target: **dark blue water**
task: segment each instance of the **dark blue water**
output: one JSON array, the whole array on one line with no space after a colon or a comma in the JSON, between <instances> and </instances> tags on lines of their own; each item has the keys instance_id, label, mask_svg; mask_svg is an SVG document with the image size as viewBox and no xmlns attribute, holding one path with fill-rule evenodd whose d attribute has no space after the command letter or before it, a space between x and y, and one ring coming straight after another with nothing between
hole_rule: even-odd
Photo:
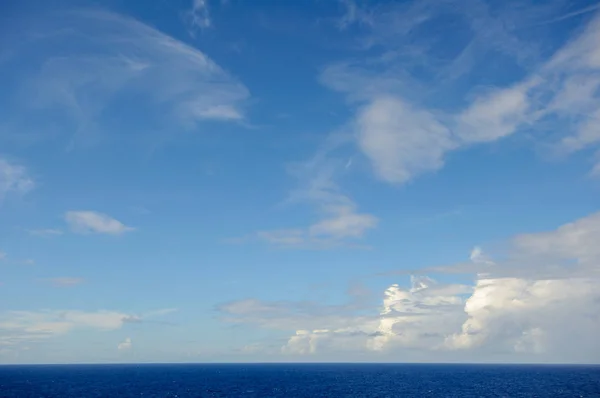
<instances>
[{"instance_id":1,"label":"dark blue water","mask_svg":"<svg viewBox=\"0 0 600 398\"><path fill-rule=\"evenodd\" d=\"M74 365L32 366L0 366L0 397L222 397L486 397L600 397L600 366L541 366L489 365L325 364L239 365Z\"/></svg>"}]
</instances>

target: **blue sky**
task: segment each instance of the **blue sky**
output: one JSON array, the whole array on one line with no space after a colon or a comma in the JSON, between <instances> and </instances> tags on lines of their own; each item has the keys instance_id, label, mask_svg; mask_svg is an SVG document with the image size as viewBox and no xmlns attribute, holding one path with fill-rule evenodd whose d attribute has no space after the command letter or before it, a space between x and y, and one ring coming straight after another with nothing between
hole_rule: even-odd
<instances>
[{"instance_id":1,"label":"blue sky","mask_svg":"<svg viewBox=\"0 0 600 398\"><path fill-rule=\"evenodd\" d=\"M305 1L301 2L218 0L147 1L4 1L0 7L0 240L0 363L283 361L548 362L599 362L600 294L600 195L600 5L591 1Z\"/></svg>"}]
</instances>

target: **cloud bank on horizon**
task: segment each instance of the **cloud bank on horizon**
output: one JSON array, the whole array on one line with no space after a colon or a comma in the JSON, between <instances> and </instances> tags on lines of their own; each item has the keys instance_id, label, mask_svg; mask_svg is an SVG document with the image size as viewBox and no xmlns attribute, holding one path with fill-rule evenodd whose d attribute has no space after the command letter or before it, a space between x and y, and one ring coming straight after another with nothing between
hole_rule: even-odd
<instances>
[{"instance_id":1,"label":"cloud bank on horizon","mask_svg":"<svg viewBox=\"0 0 600 398\"><path fill-rule=\"evenodd\" d=\"M549 362L600 363L600 212L600 8L588 1L512 2L501 4L484 0L387 2L363 1L315 2L302 11L294 4L243 4L206 0L193 0L183 9L157 2L106 7L76 2L55 9L30 0L0 11L0 105L0 331L0 363L253 361Z\"/></svg>"}]
</instances>

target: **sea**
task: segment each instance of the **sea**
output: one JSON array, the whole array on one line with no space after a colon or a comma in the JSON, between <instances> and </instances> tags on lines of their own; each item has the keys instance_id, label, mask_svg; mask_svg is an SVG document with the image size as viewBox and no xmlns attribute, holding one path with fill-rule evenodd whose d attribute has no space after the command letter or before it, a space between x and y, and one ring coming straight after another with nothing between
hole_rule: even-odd
<instances>
[{"instance_id":1,"label":"sea","mask_svg":"<svg viewBox=\"0 0 600 398\"><path fill-rule=\"evenodd\" d=\"M514 365L337 364L198 364L172 365L146 364L142 365L28 365L0 366L0 397L59 397L63 398L114 397L341 397L574 397L600 397L600 366Z\"/></svg>"}]
</instances>

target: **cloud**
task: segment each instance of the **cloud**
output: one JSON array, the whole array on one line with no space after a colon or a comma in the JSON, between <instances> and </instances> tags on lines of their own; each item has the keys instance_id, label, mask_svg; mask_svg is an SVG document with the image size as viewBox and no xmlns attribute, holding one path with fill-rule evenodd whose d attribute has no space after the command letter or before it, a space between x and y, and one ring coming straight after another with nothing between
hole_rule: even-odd
<instances>
[{"instance_id":1,"label":"cloud","mask_svg":"<svg viewBox=\"0 0 600 398\"><path fill-rule=\"evenodd\" d=\"M338 25L341 30L343 30L355 23L364 24L371 24L372 22L367 12L357 5L355 1L351 0L340 0L339 3L344 7L345 11L344 15L338 20Z\"/></svg>"},{"instance_id":2,"label":"cloud","mask_svg":"<svg viewBox=\"0 0 600 398\"><path fill-rule=\"evenodd\" d=\"M58 229L52 229L48 228L46 229L38 229L28 230L28 233L33 236L43 236L41 237L55 236L62 235L63 233L64 232Z\"/></svg>"},{"instance_id":3,"label":"cloud","mask_svg":"<svg viewBox=\"0 0 600 398\"><path fill-rule=\"evenodd\" d=\"M357 142L360 149L372 162L376 173L382 180L394 183L402 183L407 181L414 175L429 171L437 170L443 166L443 156L445 152L456 147L449 130L443 125L429 112L416 109L399 98L395 97L380 97L375 99L359 111L357 118Z\"/></svg>"},{"instance_id":4,"label":"cloud","mask_svg":"<svg viewBox=\"0 0 600 398\"><path fill-rule=\"evenodd\" d=\"M229 323L254 325L262 328L286 331L301 329L354 329L367 322L373 322L377 320L372 316L355 316L356 311L365 308L364 304L358 305L352 302L339 305L321 305L312 301L300 302L285 301L267 302L256 299L246 299L229 302L216 306L222 320Z\"/></svg>"},{"instance_id":5,"label":"cloud","mask_svg":"<svg viewBox=\"0 0 600 398\"><path fill-rule=\"evenodd\" d=\"M6 253L0 250L0 261L5 260L7 256Z\"/></svg>"},{"instance_id":6,"label":"cloud","mask_svg":"<svg viewBox=\"0 0 600 398\"><path fill-rule=\"evenodd\" d=\"M4 78L23 83L9 86L17 89L4 92L12 105L6 112L4 138L16 140L35 133L34 140L65 138L66 132L69 148L83 147L108 141L129 142L136 143L159 135L161 141L175 132L200 128L204 122L237 121L244 117L241 104L249 95L248 90L202 52L134 19L98 9L81 9L68 11L59 10L47 15L34 15L16 21L22 24L15 27L23 36L14 40L10 65L16 61L32 66L28 70L0 70Z\"/></svg>"},{"instance_id":7,"label":"cloud","mask_svg":"<svg viewBox=\"0 0 600 398\"><path fill-rule=\"evenodd\" d=\"M324 69L319 80L329 88L344 93L356 111L350 122L354 126L356 146L371 163L375 175L383 181L400 185L420 175L441 169L449 152L476 145L495 142L521 131L531 132L537 142L566 154L600 145L600 16L596 15L582 32L545 60L541 60L532 40L523 41L515 28L507 31L505 19L517 27L534 25L556 11L556 6L523 8L522 15L515 15L503 7L493 17L483 2L472 0L469 7L450 7L455 2L448 2L438 7L428 7L429 2L409 2L372 9L366 48L379 56L362 57L365 60L332 64ZM502 81L493 86L494 78L487 78L484 85L478 82L491 63L514 68L516 63L523 72L511 82ZM456 22L453 43L447 43L444 37L430 37L432 29L425 29L435 22L441 23L451 14ZM455 42L463 27L469 31L470 40L463 43ZM463 49L452 57L444 56L442 48L458 48ZM450 105L443 98L466 98ZM548 123L555 127L551 134L546 133ZM469 84L458 78L464 75L469 75ZM478 66L483 72L471 73L473 66Z\"/></svg>"},{"instance_id":8,"label":"cloud","mask_svg":"<svg viewBox=\"0 0 600 398\"><path fill-rule=\"evenodd\" d=\"M26 168L23 166L10 161L4 158L0 157L0 202L8 193L22 194L26 193L33 189L35 185L33 180L29 175Z\"/></svg>"},{"instance_id":9,"label":"cloud","mask_svg":"<svg viewBox=\"0 0 600 398\"><path fill-rule=\"evenodd\" d=\"M521 125L527 122L531 122L533 117L530 113L531 107L531 100L528 96L528 91L535 83L530 81L505 89L498 89L476 98L472 104L458 116L458 125L455 131L463 144L482 143L495 141L511 134Z\"/></svg>"},{"instance_id":10,"label":"cloud","mask_svg":"<svg viewBox=\"0 0 600 398\"><path fill-rule=\"evenodd\" d=\"M462 326L462 331L446 338L446 345L453 349L469 349L481 347L512 352L528 352L536 354L551 352L572 360L572 356L579 357L584 354L597 356L600 352L600 346L596 339L596 332L600 327L600 320L597 315L600 297L598 279L573 278L560 280L528 280L516 278L503 278L499 279L481 279L477 281L475 291L465 304L465 311L469 317Z\"/></svg>"},{"instance_id":11,"label":"cloud","mask_svg":"<svg viewBox=\"0 0 600 398\"><path fill-rule=\"evenodd\" d=\"M127 351L132 349L132 342L131 338L127 337L124 341L118 344L117 349L120 351Z\"/></svg>"},{"instance_id":12,"label":"cloud","mask_svg":"<svg viewBox=\"0 0 600 398\"><path fill-rule=\"evenodd\" d=\"M145 321L145 317L116 311L108 311L104 310L98 311L62 310L41 310L39 311L10 311L0 312L0 347L22 347L23 345L42 341L78 330L112 331L121 329L125 324L130 323L134 320L141 322Z\"/></svg>"},{"instance_id":13,"label":"cloud","mask_svg":"<svg viewBox=\"0 0 600 398\"><path fill-rule=\"evenodd\" d=\"M192 0L192 7L188 14L188 19L190 24L192 36L195 30L199 29L203 29L211 27L212 23L209 9L208 0Z\"/></svg>"},{"instance_id":14,"label":"cloud","mask_svg":"<svg viewBox=\"0 0 600 398\"><path fill-rule=\"evenodd\" d=\"M92 211L70 211L65 214L65 220L69 225L70 229L74 232L83 234L92 233L115 235L120 235L126 232L133 231L134 228L125 225L119 221L105 214Z\"/></svg>"},{"instance_id":15,"label":"cloud","mask_svg":"<svg viewBox=\"0 0 600 398\"><path fill-rule=\"evenodd\" d=\"M81 284L85 282L85 279L81 278L73 277L57 277L55 278L51 278L46 280L51 284L56 287L69 287Z\"/></svg>"},{"instance_id":16,"label":"cloud","mask_svg":"<svg viewBox=\"0 0 600 398\"><path fill-rule=\"evenodd\" d=\"M72 310L67 310L63 311L10 311L0 314L0 331L4 338L4 345L10 345L15 344L23 340L37 340L49 338L58 335L65 334L75 329L94 329L106 331L120 329L129 315L120 312L108 311L87 312Z\"/></svg>"},{"instance_id":17,"label":"cloud","mask_svg":"<svg viewBox=\"0 0 600 398\"><path fill-rule=\"evenodd\" d=\"M314 210L315 218L306 225L288 228L258 231L254 234L241 240L254 239L283 248L326 249L338 247L359 247L356 243L361 238L371 229L376 228L379 219L372 214L360 212L356 203L347 195L343 193L336 180L339 174L346 171L347 160L335 157L330 153L340 144L336 141L345 138L330 136L311 158L303 162L299 162L289 165L288 172L297 182L297 186L288 196L285 204L310 204Z\"/></svg>"},{"instance_id":18,"label":"cloud","mask_svg":"<svg viewBox=\"0 0 600 398\"><path fill-rule=\"evenodd\" d=\"M470 267L461 264L460 272L470 273L474 283L440 283L426 276L411 276L410 288L405 288L397 283L392 284L382 293L382 304L379 309L359 295L347 304L330 305L313 302L267 301L248 299L224 304L218 308L224 321L252 325L266 329L292 332L281 350L282 355L308 355L327 360L349 352L373 360L403 357L424 360L540 362L595 362L600 354L600 346L596 335L600 325L600 253L596 243L600 240L600 213L594 213L549 231L517 235L508 241L499 257L494 259L477 246L470 253ZM441 273L445 270L441 267L422 271Z\"/></svg>"}]
</instances>

